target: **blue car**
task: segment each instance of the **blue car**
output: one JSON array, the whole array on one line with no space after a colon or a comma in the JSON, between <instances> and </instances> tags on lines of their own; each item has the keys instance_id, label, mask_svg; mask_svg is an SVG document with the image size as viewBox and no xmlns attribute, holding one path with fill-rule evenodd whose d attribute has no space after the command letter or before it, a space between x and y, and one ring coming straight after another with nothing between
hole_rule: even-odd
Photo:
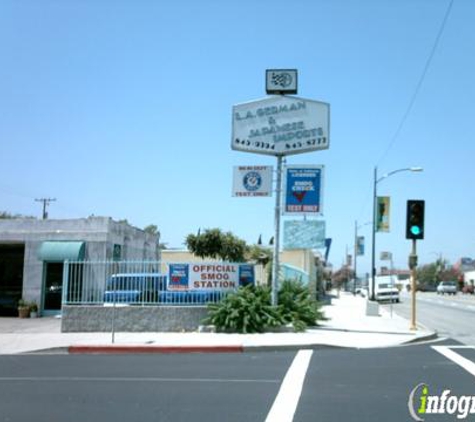
<instances>
[{"instance_id":1,"label":"blue car","mask_svg":"<svg viewBox=\"0 0 475 422\"><path fill-rule=\"evenodd\" d=\"M123 274L115 274L110 276L106 283L106 288L104 294L104 303L130 304L154 304L158 303L161 291L166 290L166 276L159 273L125 273Z\"/></svg>"}]
</instances>

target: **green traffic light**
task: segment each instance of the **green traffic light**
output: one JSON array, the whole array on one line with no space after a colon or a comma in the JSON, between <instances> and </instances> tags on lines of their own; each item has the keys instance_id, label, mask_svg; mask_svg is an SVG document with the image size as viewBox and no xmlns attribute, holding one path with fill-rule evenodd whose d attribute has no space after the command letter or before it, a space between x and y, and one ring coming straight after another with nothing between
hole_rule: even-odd
<instances>
[{"instance_id":1,"label":"green traffic light","mask_svg":"<svg viewBox=\"0 0 475 422\"><path fill-rule=\"evenodd\" d=\"M411 226L410 230L412 234L416 236L419 235L420 235L421 231L420 227L418 226Z\"/></svg>"}]
</instances>

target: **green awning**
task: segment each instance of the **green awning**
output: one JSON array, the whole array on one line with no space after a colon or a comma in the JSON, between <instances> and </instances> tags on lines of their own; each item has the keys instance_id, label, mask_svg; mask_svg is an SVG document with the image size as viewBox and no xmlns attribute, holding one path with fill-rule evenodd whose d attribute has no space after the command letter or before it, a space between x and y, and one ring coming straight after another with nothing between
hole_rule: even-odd
<instances>
[{"instance_id":1,"label":"green awning","mask_svg":"<svg viewBox=\"0 0 475 422\"><path fill-rule=\"evenodd\" d=\"M85 242L79 241L44 241L41 245L38 251L38 258L43 261L58 262L62 262L66 260L71 261L77 261L84 260L85 252Z\"/></svg>"}]
</instances>

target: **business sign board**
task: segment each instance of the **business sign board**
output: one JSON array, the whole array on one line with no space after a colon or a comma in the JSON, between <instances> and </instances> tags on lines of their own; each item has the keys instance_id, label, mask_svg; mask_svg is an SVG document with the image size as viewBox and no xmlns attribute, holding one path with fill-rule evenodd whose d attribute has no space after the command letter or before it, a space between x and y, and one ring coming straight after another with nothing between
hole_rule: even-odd
<instances>
[{"instance_id":1,"label":"business sign board","mask_svg":"<svg viewBox=\"0 0 475 422\"><path fill-rule=\"evenodd\" d=\"M289 220L284 222L284 250L301 249L318 249L326 247L325 234L325 222L320 220Z\"/></svg>"},{"instance_id":2,"label":"business sign board","mask_svg":"<svg viewBox=\"0 0 475 422\"><path fill-rule=\"evenodd\" d=\"M188 290L189 286L189 264L169 264L168 290L172 291L179 290Z\"/></svg>"},{"instance_id":3,"label":"business sign board","mask_svg":"<svg viewBox=\"0 0 475 422\"><path fill-rule=\"evenodd\" d=\"M297 94L297 69L267 69L266 72L266 94L275 94L280 95L287 94Z\"/></svg>"},{"instance_id":4,"label":"business sign board","mask_svg":"<svg viewBox=\"0 0 475 422\"><path fill-rule=\"evenodd\" d=\"M295 154L326 149L329 149L329 104L321 102L290 96L277 96L263 99L233 106L231 149L236 150L278 156Z\"/></svg>"},{"instance_id":5,"label":"business sign board","mask_svg":"<svg viewBox=\"0 0 475 422\"><path fill-rule=\"evenodd\" d=\"M211 290L216 291L234 290L241 286L255 283L255 279L254 266L249 264L225 263L216 262L208 263L174 263L169 264L169 273L168 290L205 291Z\"/></svg>"},{"instance_id":6,"label":"business sign board","mask_svg":"<svg viewBox=\"0 0 475 422\"><path fill-rule=\"evenodd\" d=\"M233 176L233 197L267 197L272 196L272 166L235 166Z\"/></svg>"},{"instance_id":7,"label":"business sign board","mask_svg":"<svg viewBox=\"0 0 475 422\"><path fill-rule=\"evenodd\" d=\"M310 213L317 214L322 214L322 191L324 166L318 165L293 165L285 167L285 184L284 193L285 191L283 214L291 215L308 214Z\"/></svg>"}]
</instances>

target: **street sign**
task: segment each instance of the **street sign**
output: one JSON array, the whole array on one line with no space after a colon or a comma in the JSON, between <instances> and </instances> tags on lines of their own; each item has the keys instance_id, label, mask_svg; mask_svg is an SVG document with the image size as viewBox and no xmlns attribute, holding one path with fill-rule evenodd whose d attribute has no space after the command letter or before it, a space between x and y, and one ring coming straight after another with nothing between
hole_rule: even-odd
<instances>
[{"instance_id":1,"label":"street sign","mask_svg":"<svg viewBox=\"0 0 475 422\"><path fill-rule=\"evenodd\" d=\"M231 148L235 150L277 156L282 156L327 149L329 148L329 104L297 97L285 96L267 98L233 106L232 133Z\"/></svg>"},{"instance_id":2,"label":"street sign","mask_svg":"<svg viewBox=\"0 0 475 422\"><path fill-rule=\"evenodd\" d=\"M267 197L272 196L272 166L234 166L233 183L233 197Z\"/></svg>"},{"instance_id":3,"label":"street sign","mask_svg":"<svg viewBox=\"0 0 475 422\"><path fill-rule=\"evenodd\" d=\"M285 186L284 207L283 214L289 215L312 214L322 214L322 191L324 166L320 165L293 165L285 167Z\"/></svg>"}]
</instances>

